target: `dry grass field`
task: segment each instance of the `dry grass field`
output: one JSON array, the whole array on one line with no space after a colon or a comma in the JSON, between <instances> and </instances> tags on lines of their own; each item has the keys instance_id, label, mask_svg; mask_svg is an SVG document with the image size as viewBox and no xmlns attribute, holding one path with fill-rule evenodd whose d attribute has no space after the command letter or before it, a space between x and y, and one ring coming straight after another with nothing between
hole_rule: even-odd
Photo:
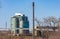
<instances>
[{"instance_id":1,"label":"dry grass field","mask_svg":"<svg viewBox=\"0 0 60 39\"><path fill-rule=\"evenodd\" d=\"M7 32L1 32L0 30L0 39L32 39L32 36L13 36L9 34L11 33ZM48 39L60 39L60 28L58 32L49 32L49 36ZM35 35L35 39L46 39L48 38L43 38L39 36L40 37L36 36Z\"/></svg>"},{"instance_id":2,"label":"dry grass field","mask_svg":"<svg viewBox=\"0 0 60 39\"><path fill-rule=\"evenodd\" d=\"M0 35L0 39L32 39L32 36L14 36L2 35L4 36ZM35 39L43 39L40 37L35 37Z\"/></svg>"}]
</instances>

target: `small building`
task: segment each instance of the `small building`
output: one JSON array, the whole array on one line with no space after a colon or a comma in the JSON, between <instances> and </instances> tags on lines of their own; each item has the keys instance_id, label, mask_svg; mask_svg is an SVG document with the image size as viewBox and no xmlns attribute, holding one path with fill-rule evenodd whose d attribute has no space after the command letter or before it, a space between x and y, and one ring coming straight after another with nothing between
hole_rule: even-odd
<instances>
[{"instance_id":1,"label":"small building","mask_svg":"<svg viewBox=\"0 0 60 39\"><path fill-rule=\"evenodd\" d=\"M29 24L28 17L23 14L19 13L16 13L15 16L11 17L11 33L16 34L29 34Z\"/></svg>"}]
</instances>

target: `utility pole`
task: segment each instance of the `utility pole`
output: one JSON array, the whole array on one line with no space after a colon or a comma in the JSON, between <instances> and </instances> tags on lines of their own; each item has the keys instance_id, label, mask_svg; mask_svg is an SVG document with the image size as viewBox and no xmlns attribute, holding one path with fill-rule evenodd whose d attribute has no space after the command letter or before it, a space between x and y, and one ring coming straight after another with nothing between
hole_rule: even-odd
<instances>
[{"instance_id":1,"label":"utility pole","mask_svg":"<svg viewBox=\"0 0 60 39\"><path fill-rule=\"evenodd\" d=\"M34 29L34 25L35 27L34 22L34 2L32 2L33 12L33 39L34 39L34 33L35 35Z\"/></svg>"},{"instance_id":2,"label":"utility pole","mask_svg":"<svg viewBox=\"0 0 60 39\"><path fill-rule=\"evenodd\" d=\"M5 28L7 29L7 21L5 24Z\"/></svg>"}]
</instances>

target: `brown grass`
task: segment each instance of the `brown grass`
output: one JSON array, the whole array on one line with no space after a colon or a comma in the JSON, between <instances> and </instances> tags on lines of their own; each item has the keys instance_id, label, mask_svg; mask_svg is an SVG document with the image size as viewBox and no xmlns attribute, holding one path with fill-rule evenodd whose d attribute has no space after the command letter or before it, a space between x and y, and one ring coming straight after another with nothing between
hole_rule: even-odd
<instances>
[{"instance_id":1,"label":"brown grass","mask_svg":"<svg viewBox=\"0 0 60 39\"><path fill-rule=\"evenodd\" d=\"M0 30L0 39L32 39L32 36L17 36L7 35L11 33L8 32L6 33L2 33ZM48 39L60 39L60 28L58 32L49 32L49 35ZM43 39L43 38L39 36L40 37L36 36L35 35L35 39ZM45 39L47 39L46 37Z\"/></svg>"}]
</instances>

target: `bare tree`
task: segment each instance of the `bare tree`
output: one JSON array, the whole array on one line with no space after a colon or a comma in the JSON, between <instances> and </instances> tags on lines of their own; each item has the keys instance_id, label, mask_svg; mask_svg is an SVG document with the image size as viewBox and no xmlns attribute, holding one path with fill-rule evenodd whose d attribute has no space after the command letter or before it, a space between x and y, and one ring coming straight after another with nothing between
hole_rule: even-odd
<instances>
[{"instance_id":1,"label":"bare tree","mask_svg":"<svg viewBox=\"0 0 60 39\"><path fill-rule=\"evenodd\" d=\"M58 18L58 24L57 25L59 30L60 26L60 18Z\"/></svg>"},{"instance_id":2,"label":"bare tree","mask_svg":"<svg viewBox=\"0 0 60 39\"><path fill-rule=\"evenodd\" d=\"M51 23L49 23L47 18L43 18L44 27L45 26L49 26L47 25Z\"/></svg>"},{"instance_id":3,"label":"bare tree","mask_svg":"<svg viewBox=\"0 0 60 39\"><path fill-rule=\"evenodd\" d=\"M52 16L48 17L43 19L45 24L47 24L47 26L52 26L54 31L55 31L55 26L56 26L58 22L56 17Z\"/></svg>"}]
</instances>

